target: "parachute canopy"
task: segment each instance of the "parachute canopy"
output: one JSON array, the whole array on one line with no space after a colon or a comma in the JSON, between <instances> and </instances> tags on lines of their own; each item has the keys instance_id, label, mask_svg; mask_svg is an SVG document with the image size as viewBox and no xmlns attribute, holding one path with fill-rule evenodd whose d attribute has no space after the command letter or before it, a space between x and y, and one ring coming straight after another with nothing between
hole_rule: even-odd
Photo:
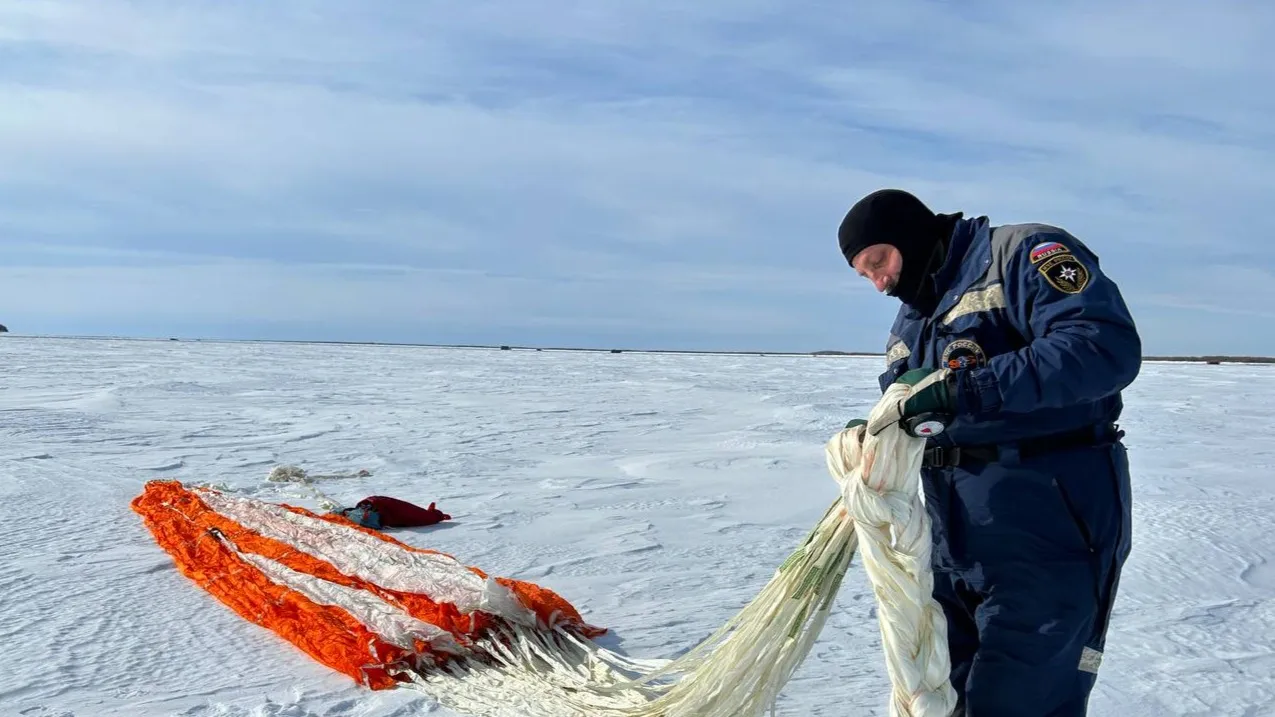
<instances>
[{"instance_id":1,"label":"parachute canopy","mask_svg":"<svg viewBox=\"0 0 1275 717\"><path fill-rule=\"evenodd\" d=\"M172 557L181 573L247 620L273 631L321 663L373 689L391 688L411 679L406 672L444 666L451 660L481 657L479 642L508 624L534 630L566 630L587 639L607 632L584 622L576 609L558 594L525 581L492 577L443 553L415 547L334 514L318 514L299 507L272 504L207 488L188 488L176 481L150 481L131 504L158 543Z\"/></svg>"}]
</instances>

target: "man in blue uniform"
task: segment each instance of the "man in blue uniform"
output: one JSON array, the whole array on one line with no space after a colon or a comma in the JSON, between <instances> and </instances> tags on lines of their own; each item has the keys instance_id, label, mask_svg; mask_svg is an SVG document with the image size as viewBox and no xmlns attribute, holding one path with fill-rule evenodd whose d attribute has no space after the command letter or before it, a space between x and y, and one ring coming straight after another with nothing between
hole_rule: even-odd
<instances>
[{"instance_id":1,"label":"man in blue uniform","mask_svg":"<svg viewBox=\"0 0 1275 717\"><path fill-rule=\"evenodd\" d=\"M986 217L935 214L909 192L881 189L853 205L839 228L840 249L853 270L902 303L886 343L886 369L880 380L882 390L899 380L913 387L885 424L865 426L871 433L897 421L915 435L928 436L922 484L934 535L935 598L946 612L953 685L960 696L957 713L966 717L1070 717L1084 715L1101 659L1121 569L1130 551L1130 476L1122 432L1114 425L1122 410L1121 391L1137 377L1141 362L1141 340L1117 285L1102 272L1097 255L1064 229L1041 224L992 226Z\"/></svg>"}]
</instances>

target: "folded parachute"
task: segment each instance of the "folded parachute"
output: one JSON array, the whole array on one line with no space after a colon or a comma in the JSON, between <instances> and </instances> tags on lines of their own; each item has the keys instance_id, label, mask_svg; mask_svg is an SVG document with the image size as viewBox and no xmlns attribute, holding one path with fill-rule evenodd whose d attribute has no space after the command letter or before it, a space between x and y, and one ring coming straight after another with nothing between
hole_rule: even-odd
<instances>
[{"instance_id":1,"label":"folded parachute","mask_svg":"<svg viewBox=\"0 0 1275 717\"><path fill-rule=\"evenodd\" d=\"M528 582L493 577L446 554L411 546L335 514L320 515L299 507L267 503L208 488L189 488L176 481L151 481L132 504L160 546L170 554L181 572L245 619L271 630L320 662L374 689L390 688L411 679L407 672L446 665L450 660L473 658L480 645L504 624L537 630L565 630L588 639L606 632L584 622L576 609L558 594Z\"/></svg>"}]
</instances>

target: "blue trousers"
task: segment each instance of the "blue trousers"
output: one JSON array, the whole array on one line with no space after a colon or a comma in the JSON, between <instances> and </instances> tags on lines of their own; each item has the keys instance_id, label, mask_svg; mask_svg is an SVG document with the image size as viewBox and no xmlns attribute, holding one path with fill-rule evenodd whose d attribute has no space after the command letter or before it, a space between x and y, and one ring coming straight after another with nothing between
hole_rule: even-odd
<instances>
[{"instance_id":1,"label":"blue trousers","mask_svg":"<svg viewBox=\"0 0 1275 717\"><path fill-rule=\"evenodd\" d=\"M925 496L934 534L934 597L946 612L952 683L959 696L957 714L966 717L1083 717L1105 645L1109 618L1123 565L1131 549L1131 486L1125 446L1117 442L1066 450L1024 460L923 469Z\"/></svg>"}]
</instances>

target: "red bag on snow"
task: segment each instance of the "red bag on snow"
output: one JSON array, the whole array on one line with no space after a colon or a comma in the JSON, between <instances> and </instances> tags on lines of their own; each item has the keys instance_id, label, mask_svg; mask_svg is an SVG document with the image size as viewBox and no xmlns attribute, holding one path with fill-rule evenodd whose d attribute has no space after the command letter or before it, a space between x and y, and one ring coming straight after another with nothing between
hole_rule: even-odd
<instances>
[{"instance_id":1,"label":"red bag on snow","mask_svg":"<svg viewBox=\"0 0 1275 717\"><path fill-rule=\"evenodd\" d=\"M434 501L430 503L428 508L422 508L406 501L386 496L370 496L358 502L357 507L371 508L378 515L380 525L384 527L411 527L432 525L452 518L451 516L436 509Z\"/></svg>"}]
</instances>

